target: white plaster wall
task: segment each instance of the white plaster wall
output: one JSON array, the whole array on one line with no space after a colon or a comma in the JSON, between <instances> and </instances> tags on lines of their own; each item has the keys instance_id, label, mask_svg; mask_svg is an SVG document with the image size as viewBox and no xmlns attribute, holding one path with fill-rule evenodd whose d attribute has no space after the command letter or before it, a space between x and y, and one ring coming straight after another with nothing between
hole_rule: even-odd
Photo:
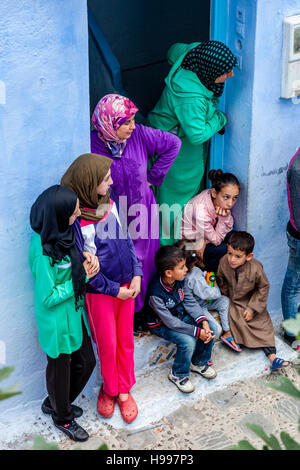
<instances>
[{"instance_id":1,"label":"white plaster wall","mask_svg":"<svg viewBox=\"0 0 300 470\"><path fill-rule=\"evenodd\" d=\"M33 298L33 284L28 262L28 251L31 234L29 223L30 207L40 192L50 185L58 183L67 166L79 155L90 150L89 127L88 29L86 0L1 0L0 7L0 185L1 214L0 247L0 299L0 343L5 345L5 353L0 357L1 365L15 366L15 372L1 387L18 382L22 395L0 402L0 416L8 408L21 408L33 400L40 400L45 394L44 382L45 356L38 344Z\"/></svg>"}]
</instances>

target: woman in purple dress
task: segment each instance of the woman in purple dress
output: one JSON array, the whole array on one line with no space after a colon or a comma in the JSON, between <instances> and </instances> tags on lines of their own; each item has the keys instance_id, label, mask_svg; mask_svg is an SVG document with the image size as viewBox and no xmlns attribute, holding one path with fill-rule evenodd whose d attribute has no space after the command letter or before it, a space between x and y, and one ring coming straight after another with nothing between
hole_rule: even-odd
<instances>
[{"instance_id":1,"label":"woman in purple dress","mask_svg":"<svg viewBox=\"0 0 300 470\"><path fill-rule=\"evenodd\" d=\"M91 133L91 152L112 158L111 175L113 182L111 187L119 200L119 203L127 217L129 232L133 241L136 253L142 264L143 274L140 294L136 297L135 312L139 312L143 308L148 284L155 272L154 257L160 245L160 235L158 207L151 186L160 186L178 153L181 145L180 138L170 133L138 124L135 124L135 115L138 109L128 98L115 94L105 95L98 103L91 118L95 129ZM154 156L155 162L150 167L149 163ZM136 324L140 324L138 316L134 319Z\"/></svg>"}]
</instances>

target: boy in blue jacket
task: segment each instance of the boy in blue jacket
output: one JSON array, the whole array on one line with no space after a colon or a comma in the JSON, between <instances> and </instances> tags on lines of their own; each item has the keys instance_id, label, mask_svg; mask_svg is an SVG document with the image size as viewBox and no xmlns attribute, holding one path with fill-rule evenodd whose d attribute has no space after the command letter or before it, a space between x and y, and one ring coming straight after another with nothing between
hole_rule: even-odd
<instances>
[{"instance_id":1,"label":"boy in blue jacket","mask_svg":"<svg viewBox=\"0 0 300 470\"><path fill-rule=\"evenodd\" d=\"M177 345L177 350L173 365L168 375L169 380L175 384L183 393L192 393L196 389L189 378L190 371L195 372L208 379L216 378L217 373L209 363L211 359L211 353L214 342L214 333L204 315L199 315L199 311L187 311L183 304L184 294L183 289L184 281L187 271L184 252L179 247L166 245L160 248L156 254L155 261L158 272L149 287L149 295L148 326L153 333Z\"/></svg>"}]
</instances>

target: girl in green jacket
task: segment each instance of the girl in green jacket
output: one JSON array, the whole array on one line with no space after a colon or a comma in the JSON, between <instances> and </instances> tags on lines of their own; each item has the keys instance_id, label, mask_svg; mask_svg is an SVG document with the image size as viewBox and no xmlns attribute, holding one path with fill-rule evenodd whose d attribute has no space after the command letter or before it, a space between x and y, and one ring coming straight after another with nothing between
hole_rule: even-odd
<instances>
[{"instance_id":1,"label":"girl in green jacket","mask_svg":"<svg viewBox=\"0 0 300 470\"><path fill-rule=\"evenodd\" d=\"M42 405L42 411L51 415L55 425L72 439L78 441L85 441L89 437L87 432L73 419L82 415L82 409L72 404L87 382L95 366L95 358L85 319L83 306L84 302L85 283L99 271L99 265L92 255L86 253L82 264L75 242L75 235L72 225L80 214L78 198L73 191L59 185L55 185L44 191L37 199L31 208L30 221L32 229L36 232L31 240L29 256L30 267L35 281L35 304L40 346L47 355L46 381L48 394Z\"/></svg>"},{"instance_id":2,"label":"girl in green jacket","mask_svg":"<svg viewBox=\"0 0 300 470\"><path fill-rule=\"evenodd\" d=\"M227 123L227 116L221 111L217 110L219 99L223 92L226 79L233 76L233 67L237 65L237 59L226 45L218 41L206 41L199 43L185 44L179 43L172 45L168 52L168 60L172 67L165 81L166 85L158 102L154 108L149 114L148 119L150 126L163 130L176 133L181 139L182 143L181 149L161 186L156 188L156 198L161 207L161 245L173 244L179 237L180 224L183 207L195 195L204 188L203 179L207 157L209 140L216 132L224 133L224 128Z\"/></svg>"}]
</instances>

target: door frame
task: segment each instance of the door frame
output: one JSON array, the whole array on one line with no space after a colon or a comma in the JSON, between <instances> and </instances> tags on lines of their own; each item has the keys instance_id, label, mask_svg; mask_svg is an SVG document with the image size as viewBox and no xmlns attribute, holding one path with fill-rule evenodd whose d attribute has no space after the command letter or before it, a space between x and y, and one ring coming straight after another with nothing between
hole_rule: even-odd
<instances>
[{"instance_id":1,"label":"door frame","mask_svg":"<svg viewBox=\"0 0 300 470\"><path fill-rule=\"evenodd\" d=\"M224 42L226 45L228 42L229 7L229 0L211 0L210 13L210 39ZM220 168L223 169L224 165L224 135L217 134L211 139L210 148L210 156L208 165L208 169L216 169ZM225 109L226 101L226 88L220 99L220 109Z\"/></svg>"}]
</instances>

